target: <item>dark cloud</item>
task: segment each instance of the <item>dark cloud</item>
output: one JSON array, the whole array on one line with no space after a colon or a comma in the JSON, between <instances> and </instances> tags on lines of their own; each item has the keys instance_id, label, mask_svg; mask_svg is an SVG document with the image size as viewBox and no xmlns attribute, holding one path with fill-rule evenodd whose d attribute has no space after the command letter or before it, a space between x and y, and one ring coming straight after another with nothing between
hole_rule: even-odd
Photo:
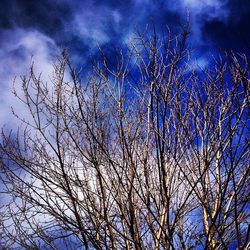
<instances>
[{"instance_id":1,"label":"dark cloud","mask_svg":"<svg viewBox=\"0 0 250 250\"><path fill-rule=\"evenodd\" d=\"M114 0L103 1L99 0L86 1L74 0L45 0L41 1L19 0L2 0L0 11L0 29L12 29L19 28L37 30L53 39L59 47L67 46L71 48L72 53L76 53L87 56L91 54L94 46L96 47L97 42L108 45L115 44L121 45L127 37L136 28L142 31L147 23L154 23L159 30L163 29L167 23L172 29L179 29L185 23L186 17L186 7L190 10L192 34L190 41L200 53L217 48L227 49L231 48L236 49L241 49L250 43L250 34L248 26L250 23L250 0L211 0L207 2L198 0L187 0L183 1L179 0L166 1L162 0L130 0L126 1Z\"/></svg>"},{"instance_id":2,"label":"dark cloud","mask_svg":"<svg viewBox=\"0 0 250 250\"><path fill-rule=\"evenodd\" d=\"M138 1L116 1L112 0L106 1L75 1L77 0L69 1L66 0L62 1L57 0L53 1L49 0L38 1L22 0L14 0L10 1L6 0L1 0L0 17L0 28L5 29L10 29L14 27L30 28L34 28L54 38L63 40L65 36L70 35L69 28L67 34L65 32L65 26L70 26L75 14L78 13L84 16L91 11L94 15L91 16L93 25L101 19L104 23L103 27L107 27L106 31L108 35L115 38L116 35L127 31L131 27L137 27L144 26L153 19L157 24L162 25L167 23L169 25L180 22L180 14L169 10L164 5L164 1L154 1L150 2ZM117 11L121 16L119 30L115 30L110 13L106 10ZM89 27L90 31L93 27Z\"/></svg>"},{"instance_id":3,"label":"dark cloud","mask_svg":"<svg viewBox=\"0 0 250 250\"><path fill-rule=\"evenodd\" d=\"M211 20L205 21L202 26L202 30L203 38L206 42L212 43L213 47L220 49L233 49L239 51L249 52L250 48L250 0L232 0L227 3L226 7L228 12L227 18L225 20L217 18Z\"/></svg>"},{"instance_id":4,"label":"dark cloud","mask_svg":"<svg viewBox=\"0 0 250 250\"><path fill-rule=\"evenodd\" d=\"M36 29L46 34L54 37L58 34L63 31L64 25L67 21L71 19L73 14L69 4L65 2L61 3L56 1L45 0L41 1L19 0L10 0L12 1L5 0L1 0L0 17L0 29L10 29L16 27L27 28L31 28Z\"/></svg>"}]
</instances>

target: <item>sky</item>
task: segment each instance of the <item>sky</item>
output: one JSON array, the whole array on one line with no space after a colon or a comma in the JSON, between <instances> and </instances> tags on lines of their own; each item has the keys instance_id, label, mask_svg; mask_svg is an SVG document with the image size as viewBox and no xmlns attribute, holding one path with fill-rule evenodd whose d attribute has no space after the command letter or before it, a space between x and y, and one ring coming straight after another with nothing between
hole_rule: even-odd
<instances>
[{"instance_id":1,"label":"sky","mask_svg":"<svg viewBox=\"0 0 250 250\"><path fill-rule=\"evenodd\" d=\"M28 73L29 65L34 60L37 73L41 73L46 81L52 71L51 63L53 58L60 53L61 49L67 47L74 63L84 67L97 52L97 44L107 47L115 44L122 47L131 36L136 29L143 30L145 26L153 21L157 28L162 29L167 25L174 30L180 28L185 22L188 14L191 30L189 42L196 54L197 62L204 66L208 63L211 56L225 50L232 49L237 52L243 52L249 54L250 46L250 0L146 0L108 0L104 1L94 0L83 1L77 0L0 0L1 5L0 14L0 126L10 126L14 123L11 114L11 106L19 113L24 112L22 106L12 94L14 82L17 90L21 88L20 76Z\"/></svg>"}]
</instances>

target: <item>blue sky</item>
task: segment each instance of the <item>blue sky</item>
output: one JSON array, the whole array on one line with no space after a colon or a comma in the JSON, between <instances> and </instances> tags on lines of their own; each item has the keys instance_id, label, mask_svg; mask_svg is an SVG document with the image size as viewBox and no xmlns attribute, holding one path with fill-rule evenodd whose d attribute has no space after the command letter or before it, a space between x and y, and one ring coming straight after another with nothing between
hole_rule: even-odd
<instances>
[{"instance_id":1,"label":"blue sky","mask_svg":"<svg viewBox=\"0 0 250 250\"><path fill-rule=\"evenodd\" d=\"M174 30L179 29L185 22L188 11L191 27L191 34L188 42L195 53L198 63L205 65L211 56L221 51L231 49L241 52L249 53L250 47L250 0L170 0L166 1L134 0L123 1L115 0L100 1L96 0L83 1L75 0L45 0L41 1L29 0L1 0L0 17L0 101L1 108L0 119L0 125L11 124L10 107L14 106L18 112L23 112L22 107L12 95L13 83L15 78L16 89L20 88L20 75L26 74L31 61L35 61L37 72L42 72L44 78L49 80L49 76L52 71L51 60L64 47L68 47L74 63L83 66L89 62L90 57L94 57L97 51L97 43L102 46L109 46L115 44L122 47L133 34L134 29L142 29L153 20L158 29L162 29L167 25Z\"/></svg>"}]
</instances>

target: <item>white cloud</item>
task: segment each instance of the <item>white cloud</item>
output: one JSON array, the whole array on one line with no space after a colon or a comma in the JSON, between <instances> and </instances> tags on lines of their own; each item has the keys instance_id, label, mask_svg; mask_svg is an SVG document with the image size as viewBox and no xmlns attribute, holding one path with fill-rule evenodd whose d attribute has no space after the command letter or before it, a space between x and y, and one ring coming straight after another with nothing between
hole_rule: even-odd
<instances>
[{"instance_id":1,"label":"white cloud","mask_svg":"<svg viewBox=\"0 0 250 250\"><path fill-rule=\"evenodd\" d=\"M119 25L122 19L122 17L119 11L105 6L94 6L92 2L88 2L88 4L84 4L78 9L81 11L76 11L74 18L68 27L68 31L73 32L83 39L91 48L96 48L97 44L104 44L110 41L111 38L109 36L110 29L109 25L112 24L112 29L119 31Z\"/></svg>"},{"instance_id":2,"label":"white cloud","mask_svg":"<svg viewBox=\"0 0 250 250\"><path fill-rule=\"evenodd\" d=\"M49 80L49 75L51 75L53 68L51 64L51 59L54 53L58 53L59 50L52 39L35 30L15 29L1 32L0 57L1 55L0 68L0 104L1 108L0 117L0 128L5 124L5 128L11 128L16 125L17 121L11 113L11 106L15 109L16 113L24 116L28 116L28 113L18 99L13 96L13 84L15 78L15 87L18 92L21 92L21 81L20 76L28 74L31 63L33 60L35 63L35 71L38 73L42 73L42 78L45 80Z\"/></svg>"}]
</instances>

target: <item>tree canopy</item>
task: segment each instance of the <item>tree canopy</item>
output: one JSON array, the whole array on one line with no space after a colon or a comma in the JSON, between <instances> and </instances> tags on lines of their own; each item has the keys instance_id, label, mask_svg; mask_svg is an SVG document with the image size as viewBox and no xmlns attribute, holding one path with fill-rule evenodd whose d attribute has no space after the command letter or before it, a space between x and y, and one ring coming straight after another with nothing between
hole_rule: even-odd
<instances>
[{"instance_id":1,"label":"tree canopy","mask_svg":"<svg viewBox=\"0 0 250 250\"><path fill-rule=\"evenodd\" d=\"M231 52L222 54L220 58L211 60L207 67L194 67L187 44L188 29L175 36L170 32L142 34L138 32L126 49L114 48L111 56L100 48L100 59L93 62L92 70L88 73L74 67L67 52L63 51L53 64L54 71L49 82L44 82L41 75L35 73L32 64L28 75L21 78L22 93L13 92L29 112L29 117L14 113L21 123L16 131L2 131L0 149L1 192L4 198L1 208L1 245L7 249L191 249L226 249L237 246L239 250L249 247L249 161L250 157L249 142L250 83L248 59L246 55Z\"/></svg>"}]
</instances>

